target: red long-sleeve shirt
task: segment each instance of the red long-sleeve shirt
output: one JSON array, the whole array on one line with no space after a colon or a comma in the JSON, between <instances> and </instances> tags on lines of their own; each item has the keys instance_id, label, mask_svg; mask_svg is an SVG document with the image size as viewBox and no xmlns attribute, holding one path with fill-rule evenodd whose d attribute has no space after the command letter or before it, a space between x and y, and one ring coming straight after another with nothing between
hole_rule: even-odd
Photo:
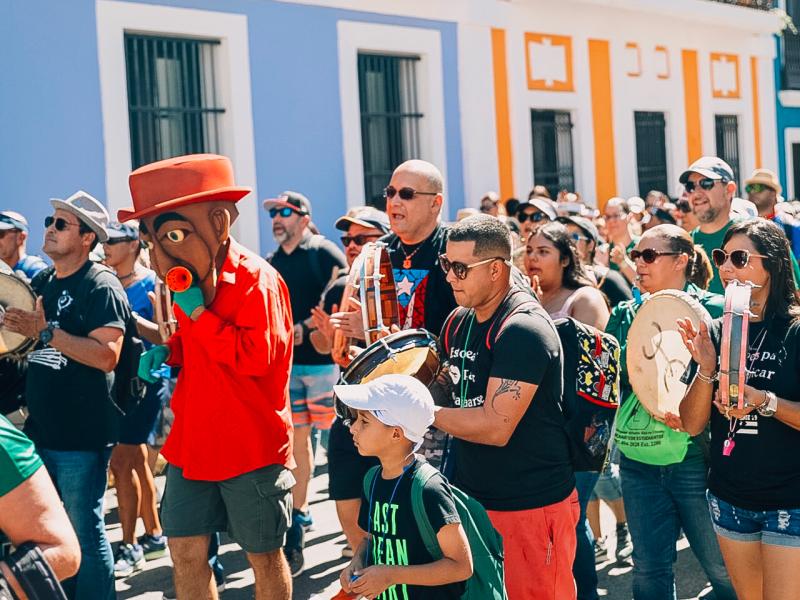
<instances>
[{"instance_id":1,"label":"red long-sleeve shirt","mask_svg":"<svg viewBox=\"0 0 800 600\"><path fill-rule=\"evenodd\" d=\"M182 469L184 477L197 480L220 481L272 464L281 464L293 469L292 448L292 429L289 396L289 381L293 344L292 318L288 290L278 273L265 261L232 240L218 280L215 298L195 322L190 319L175 305L175 313L180 327L168 342L170 353L168 364L182 367L171 402L175 420L162 452L168 462Z\"/></svg>"}]
</instances>

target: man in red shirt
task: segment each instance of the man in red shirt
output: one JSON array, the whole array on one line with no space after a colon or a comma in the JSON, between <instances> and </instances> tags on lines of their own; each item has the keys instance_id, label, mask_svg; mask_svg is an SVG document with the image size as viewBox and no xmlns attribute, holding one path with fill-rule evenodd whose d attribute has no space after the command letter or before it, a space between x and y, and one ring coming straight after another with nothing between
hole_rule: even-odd
<instances>
[{"instance_id":1,"label":"man in red shirt","mask_svg":"<svg viewBox=\"0 0 800 600\"><path fill-rule=\"evenodd\" d=\"M234 185L231 161L218 155L189 155L145 165L130 174L130 186L134 207L118 211L119 222L140 218L140 232L149 249L153 269L169 284L168 271L181 266L191 274L191 287L173 294L178 330L166 343L143 354L138 375L147 380L163 361L181 368L171 404L176 420L162 451L169 464L161 514L173 561L176 592L179 599L218 598L207 557L210 534L224 529L246 552L255 576L256 599L290 599L291 577L282 550L291 510L292 430L288 386L293 343L291 311L287 287L275 270L264 260L237 243L228 233L238 213L235 203L251 191Z\"/></svg>"}]
</instances>

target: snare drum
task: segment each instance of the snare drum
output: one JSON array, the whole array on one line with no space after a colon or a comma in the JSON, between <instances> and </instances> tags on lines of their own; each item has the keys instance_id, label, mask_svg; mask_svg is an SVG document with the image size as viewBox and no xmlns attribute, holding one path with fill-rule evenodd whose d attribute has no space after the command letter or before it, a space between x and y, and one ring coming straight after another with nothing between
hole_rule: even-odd
<instances>
[{"instance_id":1,"label":"snare drum","mask_svg":"<svg viewBox=\"0 0 800 600\"><path fill-rule=\"evenodd\" d=\"M694 297L680 290L662 290L647 297L634 318L627 337L627 366L630 383L640 402L651 415L662 421L666 412L679 414L679 406L685 394L689 382L684 377L691 360L691 355L684 345L677 324L678 319L689 318L697 330L701 321L711 322L709 313Z\"/></svg>"},{"instance_id":2,"label":"snare drum","mask_svg":"<svg viewBox=\"0 0 800 600\"><path fill-rule=\"evenodd\" d=\"M402 374L414 376L427 386L433 382L439 370L440 364L437 337L422 328L397 332L378 340L361 352L352 362L342 376L343 384L364 384L386 374Z\"/></svg>"},{"instance_id":3,"label":"snare drum","mask_svg":"<svg viewBox=\"0 0 800 600\"><path fill-rule=\"evenodd\" d=\"M36 305L36 296L28 284L18 277L12 274L0 272L0 358L9 358L22 359L35 345L37 341L20 334L11 332L2 328L2 323L6 309L12 307L34 312Z\"/></svg>"}]
</instances>

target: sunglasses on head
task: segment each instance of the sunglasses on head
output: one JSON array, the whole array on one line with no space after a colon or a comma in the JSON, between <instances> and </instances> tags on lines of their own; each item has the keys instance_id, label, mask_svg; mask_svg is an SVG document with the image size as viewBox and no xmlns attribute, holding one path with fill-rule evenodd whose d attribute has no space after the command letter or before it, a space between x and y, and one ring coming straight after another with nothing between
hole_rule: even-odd
<instances>
[{"instance_id":1,"label":"sunglasses on head","mask_svg":"<svg viewBox=\"0 0 800 600\"><path fill-rule=\"evenodd\" d=\"M698 186L704 190L708 191L712 189L717 182L724 183L726 180L719 180L708 178L702 178L695 182L691 181L687 181L684 185L687 192L690 193L694 192Z\"/></svg>"},{"instance_id":2,"label":"sunglasses on head","mask_svg":"<svg viewBox=\"0 0 800 600\"><path fill-rule=\"evenodd\" d=\"M481 265L489 263L496 260L500 260L507 264L510 264L507 259L500 257L494 257L485 259L471 264L467 264L456 261L452 261L444 254L439 255L439 263L441 268L446 275L452 270L457 279L462 280L466 279L468 274L471 269Z\"/></svg>"},{"instance_id":3,"label":"sunglasses on head","mask_svg":"<svg viewBox=\"0 0 800 600\"><path fill-rule=\"evenodd\" d=\"M731 264L738 269L743 269L748 265L751 257L768 258L764 255L756 254L744 249L733 250L729 254L722 249L717 248L712 251L712 259L717 268L722 267L730 256Z\"/></svg>"},{"instance_id":4,"label":"sunglasses on head","mask_svg":"<svg viewBox=\"0 0 800 600\"><path fill-rule=\"evenodd\" d=\"M758 183L752 183L754 184L749 184L745 186L746 193L759 193L765 190L772 190L773 188L764 184Z\"/></svg>"},{"instance_id":5,"label":"sunglasses on head","mask_svg":"<svg viewBox=\"0 0 800 600\"><path fill-rule=\"evenodd\" d=\"M47 216L44 221L45 228L49 228L49 227L54 225L55 229L60 232L65 230L71 226L79 227L81 225L78 223L72 223L61 217L56 218L52 216Z\"/></svg>"},{"instance_id":6,"label":"sunglasses on head","mask_svg":"<svg viewBox=\"0 0 800 600\"><path fill-rule=\"evenodd\" d=\"M548 217L545 213L538 211L533 213L529 212L523 212L518 214L517 218L520 224L524 223L530 219L533 223L538 222Z\"/></svg>"},{"instance_id":7,"label":"sunglasses on head","mask_svg":"<svg viewBox=\"0 0 800 600\"><path fill-rule=\"evenodd\" d=\"M682 254L682 252L666 251L662 251L651 248L649 248L642 250L632 250L629 254L631 260L635 261L641 258L645 263L650 264L654 263L659 256L674 256Z\"/></svg>"},{"instance_id":8,"label":"sunglasses on head","mask_svg":"<svg viewBox=\"0 0 800 600\"><path fill-rule=\"evenodd\" d=\"M359 234L354 236L344 235L340 238L343 246L346 248L353 242L358 246L362 246L371 240L383 237L379 234Z\"/></svg>"},{"instance_id":9,"label":"sunglasses on head","mask_svg":"<svg viewBox=\"0 0 800 600\"><path fill-rule=\"evenodd\" d=\"M436 196L438 192L428 192L418 191L410 187L403 187L398 190L392 186L387 186L384 190L384 198L391 200L397 194L403 201L409 201L413 199L415 195L425 195Z\"/></svg>"},{"instance_id":10,"label":"sunglasses on head","mask_svg":"<svg viewBox=\"0 0 800 600\"><path fill-rule=\"evenodd\" d=\"M280 208L274 207L269 209L269 213L270 217L274 219L278 215L284 218L288 218L293 214L303 214L298 211L288 207L282 207Z\"/></svg>"}]
</instances>

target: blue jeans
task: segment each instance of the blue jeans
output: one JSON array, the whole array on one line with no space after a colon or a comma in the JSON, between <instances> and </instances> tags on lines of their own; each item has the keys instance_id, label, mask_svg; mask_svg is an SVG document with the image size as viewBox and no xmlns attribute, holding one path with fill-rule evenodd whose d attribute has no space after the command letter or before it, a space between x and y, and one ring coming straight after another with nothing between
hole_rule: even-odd
<instances>
[{"instance_id":1,"label":"blue jeans","mask_svg":"<svg viewBox=\"0 0 800 600\"><path fill-rule=\"evenodd\" d=\"M105 531L103 503L107 482L107 475L111 451L110 447L101 451L58 451L39 448L38 451L50 476L53 481L76 533L81 548L81 564L77 575L62 583L68 597L72 600L106 600L115 598L112 550Z\"/></svg>"},{"instance_id":2,"label":"blue jeans","mask_svg":"<svg viewBox=\"0 0 800 600\"><path fill-rule=\"evenodd\" d=\"M633 600L675 600L676 592L673 565L677 557L675 544L682 527L694 553L712 584L716 600L736 600L736 595L727 573L713 528L706 499L707 465L701 457L663 467L649 465L629 459L622 454L620 461L620 472L627 519L633 543Z\"/></svg>"},{"instance_id":3,"label":"blue jeans","mask_svg":"<svg viewBox=\"0 0 800 600\"><path fill-rule=\"evenodd\" d=\"M576 583L578 600L598 600L597 586L598 582L593 544L594 540L593 535L586 518L586 509L600 475L598 472L576 472L575 476L580 510L580 515L576 529L577 541L576 554L573 566L573 574Z\"/></svg>"}]
</instances>

